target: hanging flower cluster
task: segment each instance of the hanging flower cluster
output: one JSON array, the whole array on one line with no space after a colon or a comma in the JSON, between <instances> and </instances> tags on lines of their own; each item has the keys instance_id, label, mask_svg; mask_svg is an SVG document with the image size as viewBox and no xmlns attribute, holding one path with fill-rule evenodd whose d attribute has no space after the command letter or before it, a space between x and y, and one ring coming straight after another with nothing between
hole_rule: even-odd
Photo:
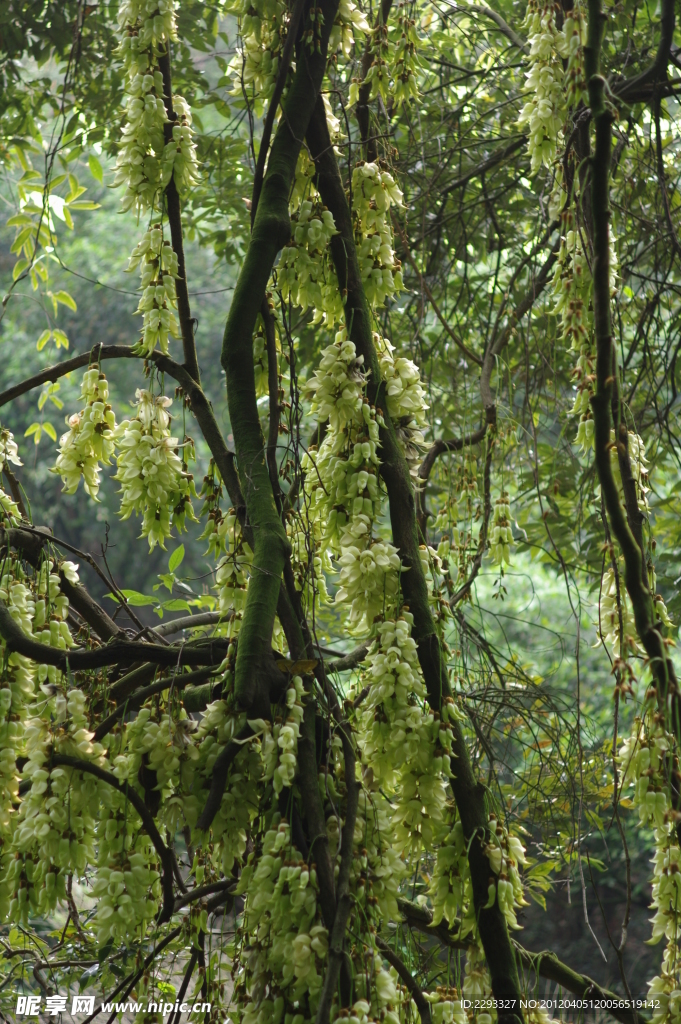
<instances>
[{"instance_id":1,"label":"hanging flower cluster","mask_svg":"<svg viewBox=\"0 0 681 1024\"><path fill-rule=\"evenodd\" d=\"M670 807L668 775L670 752L674 746L673 737L664 731L650 703L643 717L636 717L631 735L623 741L618 754L618 760L622 769L622 792L627 787L634 787L633 801L638 810L641 822L654 829L655 851L653 862L652 906L653 910L651 944L667 940L660 973L649 982L648 998L656 1002L652 1020L657 1024L677 1020L681 1009L681 985L679 981L678 965L681 948L681 855L675 823L675 816Z\"/></svg>"},{"instance_id":2,"label":"hanging flower cluster","mask_svg":"<svg viewBox=\"0 0 681 1024\"><path fill-rule=\"evenodd\" d=\"M58 900L66 898L67 878L74 873L83 874L87 865L96 862L95 841L99 807L99 782L91 776L70 768L48 767L51 750L80 758L97 757L103 750L91 744L91 733L87 730L86 696L81 690L61 688L55 693L52 685L42 690L52 695L30 708L35 717L26 717L24 727L26 764L23 769L23 777L30 781L31 789L22 801L14 835L16 855L7 872L10 920L25 924L29 913L47 915L56 908Z\"/></svg>"},{"instance_id":3,"label":"hanging flower cluster","mask_svg":"<svg viewBox=\"0 0 681 1024\"><path fill-rule=\"evenodd\" d=\"M510 564L510 548L513 543L509 497L506 492L502 492L500 496L495 502L493 514L493 521L489 540L490 546L490 556L493 562L499 565Z\"/></svg>"},{"instance_id":4,"label":"hanging flower cluster","mask_svg":"<svg viewBox=\"0 0 681 1024\"><path fill-rule=\"evenodd\" d=\"M188 107L181 97L173 96L173 106L177 116L167 140L165 126L169 123L163 77L158 61L177 37L174 1L168 0L160 6L153 0L126 0L119 5L118 22L121 39L117 52L125 73L127 99L126 116L116 166L114 185L126 187L122 204L124 211L134 207L140 214L156 207L160 196L174 174L178 190L182 195L198 177L195 148L191 133Z\"/></svg>"},{"instance_id":5,"label":"hanging flower cluster","mask_svg":"<svg viewBox=\"0 0 681 1024\"><path fill-rule=\"evenodd\" d=\"M621 566L616 577L612 566L607 569L602 578L599 617L600 631L603 636L603 642L608 645L617 657L622 652L625 657L640 650L633 613L625 586Z\"/></svg>"},{"instance_id":6,"label":"hanging flower cluster","mask_svg":"<svg viewBox=\"0 0 681 1024\"><path fill-rule=\"evenodd\" d=\"M170 435L171 418L167 410L172 403L171 398L138 389L136 393L137 414L134 419L123 421L116 429L115 438L119 453L117 460L118 470L113 478L121 482L121 517L126 520L133 513L143 516L141 536L147 536L151 550L158 544L165 548L165 540L171 536L171 525L183 530L186 517L194 518L191 497L196 494L192 478L187 469L187 460L191 452L191 443L186 440L182 448L183 458L179 455L178 439Z\"/></svg>"},{"instance_id":7,"label":"hanging flower cluster","mask_svg":"<svg viewBox=\"0 0 681 1024\"><path fill-rule=\"evenodd\" d=\"M542 164L549 166L555 159L557 142L566 114L565 88L562 58L567 56L565 32L558 29L556 22L557 9L551 0L529 0L523 27L527 30L530 47L530 69L526 74L529 98L523 107L518 120L518 124L529 129L528 151L531 157L531 168L533 173L539 170Z\"/></svg>"},{"instance_id":8,"label":"hanging flower cluster","mask_svg":"<svg viewBox=\"0 0 681 1024\"><path fill-rule=\"evenodd\" d=\"M334 24L330 35L328 53L335 54L339 49L345 57L350 57L353 48L371 28L362 10L351 0L340 0Z\"/></svg>"},{"instance_id":9,"label":"hanging flower cluster","mask_svg":"<svg viewBox=\"0 0 681 1024\"><path fill-rule=\"evenodd\" d=\"M514 908L530 905L524 898L524 889L519 869L526 864L525 850L517 836L510 835L502 823L494 815L490 815L489 824L490 840L485 849L491 869L497 877L496 884L489 884L489 900L492 905L496 898L509 927L515 930L519 929Z\"/></svg>"},{"instance_id":10,"label":"hanging flower cluster","mask_svg":"<svg viewBox=\"0 0 681 1024\"><path fill-rule=\"evenodd\" d=\"M247 845L247 832L258 809L258 788L263 777L263 758L259 740L255 739L244 745L236 759L218 811L211 827L214 868L229 876L233 871L235 863L242 864ZM188 824L193 829L201 809L194 778L200 779L204 787L209 787L215 760L227 744L232 741L244 723L244 715L235 713L228 700L223 698L208 705L195 734L195 741L199 756L188 765L183 776L183 803ZM203 881L203 868L200 873L195 870L197 885ZM223 683L223 693L228 689Z\"/></svg>"},{"instance_id":11,"label":"hanging flower cluster","mask_svg":"<svg viewBox=\"0 0 681 1024\"><path fill-rule=\"evenodd\" d=\"M377 637L366 659L366 677L370 690L358 720L360 745L365 765L371 767L373 782L387 792L394 793L392 818L393 846L399 853L414 846L419 849L431 849L446 803L445 781L450 772L451 734L449 716L455 717L455 705L444 703L440 715L436 715L425 703L426 692L420 669L415 642L411 636L413 616L404 609L397 620L389 619L377 626Z\"/></svg>"},{"instance_id":12,"label":"hanging flower cluster","mask_svg":"<svg viewBox=\"0 0 681 1024\"><path fill-rule=\"evenodd\" d=\"M379 96L387 104L390 88L390 71L389 64L393 47L390 42L388 25L379 18L377 23L372 30L371 50L372 60L363 81L357 77L353 77L349 92L349 106L357 103L360 88L363 84L369 91L369 101L374 100Z\"/></svg>"},{"instance_id":13,"label":"hanging flower cluster","mask_svg":"<svg viewBox=\"0 0 681 1024\"><path fill-rule=\"evenodd\" d=\"M403 288L401 264L395 255L393 247L393 233L390 218L390 209L392 205L403 207L403 195L389 171L376 162L360 162L352 172L352 188L354 227L362 280L367 299L372 306L379 306Z\"/></svg>"},{"instance_id":14,"label":"hanging flower cluster","mask_svg":"<svg viewBox=\"0 0 681 1024\"><path fill-rule=\"evenodd\" d=\"M334 268L329 254L329 241L337 232L331 212L322 206L317 196L303 200L292 218L293 235L291 241L282 251L277 268L277 283L284 299L300 307L303 312L313 308L313 323L322 323L331 328L343 318L343 305Z\"/></svg>"},{"instance_id":15,"label":"hanging flower cluster","mask_svg":"<svg viewBox=\"0 0 681 1024\"><path fill-rule=\"evenodd\" d=\"M647 496L649 490L648 483L648 465L645 452L645 443L639 434L628 430L627 446L632 475L636 486L638 506L642 512L648 512L649 508ZM622 493L622 481L614 430L610 431L610 453L612 472L619 489Z\"/></svg>"},{"instance_id":16,"label":"hanging flower cluster","mask_svg":"<svg viewBox=\"0 0 681 1024\"><path fill-rule=\"evenodd\" d=\"M233 632L237 630L243 614L249 577L253 556L250 546L243 536L241 525L234 509L230 509L227 514L220 522L214 534L216 547L222 548L225 552L218 562L216 569L216 583L218 590L218 608L222 613L233 609L235 614L232 623Z\"/></svg>"},{"instance_id":17,"label":"hanging flower cluster","mask_svg":"<svg viewBox=\"0 0 681 1024\"><path fill-rule=\"evenodd\" d=\"M164 240L162 225L158 223L151 226L134 249L129 261L128 272L140 267L142 294L136 313L143 313L142 337L137 347L141 355L150 356L158 345L163 354L168 355L169 337L179 338L179 327L174 311L177 307L175 284L178 274L178 258L169 241Z\"/></svg>"},{"instance_id":18,"label":"hanging flower cluster","mask_svg":"<svg viewBox=\"0 0 681 1024\"><path fill-rule=\"evenodd\" d=\"M22 466L18 453L18 448L13 435L8 429L4 428L0 430L0 476L6 463ZM0 522L10 526L18 525L21 519L21 515L17 503L0 487Z\"/></svg>"},{"instance_id":19,"label":"hanging flower cluster","mask_svg":"<svg viewBox=\"0 0 681 1024\"><path fill-rule=\"evenodd\" d=\"M141 822L124 795L109 787L103 787L101 795L102 809L99 816L97 869L91 892L97 903L95 922L98 942L102 946L110 939L118 943L127 942L144 934L147 926L157 915L161 897L161 886L156 854L148 837L141 829Z\"/></svg>"},{"instance_id":20,"label":"hanging flower cluster","mask_svg":"<svg viewBox=\"0 0 681 1024\"><path fill-rule=\"evenodd\" d=\"M569 107L576 107L583 97L586 86L584 67L583 50L586 43L586 25L579 6L577 3L566 15L563 27L564 45L564 55L567 59L566 78L566 100Z\"/></svg>"},{"instance_id":21,"label":"hanging flower cluster","mask_svg":"<svg viewBox=\"0 0 681 1024\"><path fill-rule=\"evenodd\" d=\"M421 66L416 55L419 39L414 18L409 17L409 6L405 3L398 5L397 20L397 30L399 34L395 44L393 62L393 92L394 106L397 110L402 104L418 98L418 91L417 76Z\"/></svg>"},{"instance_id":22,"label":"hanging flower cluster","mask_svg":"<svg viewBox=\"0 0 681 1024\"><path fill-rule=\"evenodd\" d=\"M86 492L96 501L100 485L100 463L110 466L114 448L114 436L116 428L115 415L109 401L108 381L97 365L91 365L84 374L81 389L81 397L85 404L80 413L75 413L66 420L70 430L60 438L60 447L54 470L61 475L65 493L74 494L82 477Z\"/></svg>"},{"instance_id":23,"label":"hanging flower cluster","mask_svg":"<svg viewBox=\"0 0 681 1024\"><path fill-rule=\"evenodd\" d=\"M425 392L421 384L419 369L413 361L401 356L395 357L395 347L385 338L374 332L374 342L378 356L381 377L385 384L385 390L387 410L396 430L397 437L407 460L414 483L418 483L418 468L421 460L424 441L423 429L426 425L426 411L428 407L425 401Z\"/></svg>"},{"instance_id":24,"label":"hanging flower cluster","mask_svg":"<svg viewBox=\"0 0 681 1024\"><path fill-rule=\"evenodd\" d=\"M363 82L358 78L353 78L349 93L349 106L357 102L362 84L369 89L369 99L374 100L380 96L384 104L396 110L403 104L418 97L418 73L421 67L417 54L419 38L415 19L410 16L409 4L399 3L394 25L384 23L379 19L372 32L371 54L372 60Z\"/></svg>"},{"instance_id":25,"label":"hanging flower cluster","mask_svg":"<svg viewBox=\"0 0 681 1024\"><path fill-rule=\"evenodd\" d=\"M308 865L292 842L288 823L275 812L257 855L250 854L237 890L246 896L243 920L240 930L248 939L237 958L235 977L235 1017L239 1024L257 1024L263 1011L286 1024L300 1024L313 1017L319 1000L328 948L328 934L320 919L317 903L318 886L315 868ZM293 1005L307 1008L305 1013L293 1011Z\"/></svg>"}]
</instances>

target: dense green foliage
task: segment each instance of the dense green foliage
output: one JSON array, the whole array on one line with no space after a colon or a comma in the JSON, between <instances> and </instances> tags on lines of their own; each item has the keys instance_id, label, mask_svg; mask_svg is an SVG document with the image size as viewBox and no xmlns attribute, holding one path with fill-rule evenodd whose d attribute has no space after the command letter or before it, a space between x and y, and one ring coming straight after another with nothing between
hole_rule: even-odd
<instances>
[{"instance_id":1,"label":"dense green foliage","mask_svg":"<svg viewBox=\"0 0 681 1024\"><path fill-rule=\"evenodd\" d=\"M681 1021L679 866L681 699L675 673L681 551L678 397L681 334L677 94L681 83L673 4L601 3L390 4L246 2L25 3L0 12L0 147L6 227L2 228L0 577L0 912L4 1013L13 1015L17 994L91 992L140 1002L139 1021L162 1020L146 1000L211 1003L205 1019L251 1024L367 1024L547 1021L544 1009L521 1009L517 999L558 989L570 997L626 996L613 1016L628 1023ZM565 915L579 916L579 943L569 942Z\"/></svg>"}]
</instances>

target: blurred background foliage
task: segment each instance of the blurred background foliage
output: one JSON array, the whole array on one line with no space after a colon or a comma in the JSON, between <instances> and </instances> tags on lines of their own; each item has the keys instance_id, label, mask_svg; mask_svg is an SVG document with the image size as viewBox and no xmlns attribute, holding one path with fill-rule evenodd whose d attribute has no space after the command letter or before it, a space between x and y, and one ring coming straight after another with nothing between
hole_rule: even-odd
<instances>
[{"instance_id":1,"label":"blurred background foliage","mask_svg":"<svg viewBox=\"0 0 681 1024\"><path fill-rule=\"evenodd\" d=\"M379 151L406 195L396 241L407 288L381 314L382 333L419 365L429 398L428 441L463 437L481 424L478 363L491 336L507 326L513 340L500 356L494 379L499 428L493 463L492 493L510 492L515 542L511 566L502 572L485 562L469 603L461 607L447 637L479 742L476 759L490 786L523 825L536 863L529 880L537 901L520 917L528 949L550 948L574 968L621 992L621 982L606 930L617 941L627 899L628 860L632 914L625 956L631 992L642 996L661 954L647 945L651 837L620 799L621 835L613 811L613 680L608 652L598 642L599 589L605 563L603 524L592 459L574 445L572 355L559 339L550 286L536 287L557 235L548 204L553 170L532 171L518 122L528 58L521 41L524 1L494 0L502 26L476 5L437 4L419 21L420 99L396 111L379 101L371 115ZM53 204L55 232L49 254L49 290L69 292L76 309L60 304L58 318L41 282L34 290L29 276L15 280L14 228L0 227L0 292L6 297L0 329L0 392L67 355L50 340L39 352L35 340L56 326L69 337L69 355L101 344L133 344L138 333L136 282L124 269L140 232L133 216L118 214L119 196L108 187L121 123L121 76L111 57L116 4L9 0L0 8L0 199L7 218L17 211L29 160L40 192L49 176L73 174L97 209L74 211L71 231ZM681 620L681 538L678 410L681 275L659 185L662 165L674 224L679 224L678 102L669 95L655 118L643 101L621 109L613 183L613 226L620 265L615 305L631 426L645 439L650 466L650 518L658 585L675 623ZM180 42L173 52L173 83L191 102L205 178L184 210L189 288L203 382L225 436L230 439L220 347L226 311L248 236L248 198L264 104L257 95L229 95L223 71L235 51L237 21L221 4L180 3ZM0 422L20 439L21 479L34 521L81 550L105 556L118 585L150 596L176 545L186 550L174 596L210 594L214 567L205 556L200 524L189 523L186 535L148 556L134 520L119 522L117 490L108 472L95 505L81 492L63 496L47 423L58 437L65 417L77 409L81 372L62 379L58 390L31 392L0 409ZM620 0L609 5L605 63L612 82L643 67L656 46L659 16L649 4ZM424 499L434 513L459 492L465 461L480 480L482 455L471 448L438 459ZM346 111L350 75L331 70L330 102L341 123L340 161L346 174L359 156L352 112ZM145 381L140 363L121 359L105 366L119 420ZM299 378L309 377L330 333L306 320L294 325ZM319 610L322 641L344 649L333 607ZM628 732L645 684L642 666L636 696L619 708L619 733ZM187 416L187 432L197 440L196 489L207 469L207 450ZM476 493L463 529L476 539L481 505ZM83 577L99 599L106 600L101 581L82 564ZM23 434L36 422L43 428L39 444ZM67 179L52 194L63 197L73 184ZM180 402L170 411L182 421ZM151 607L138 612L153 622Z\"/></svg>"}]
</instances>

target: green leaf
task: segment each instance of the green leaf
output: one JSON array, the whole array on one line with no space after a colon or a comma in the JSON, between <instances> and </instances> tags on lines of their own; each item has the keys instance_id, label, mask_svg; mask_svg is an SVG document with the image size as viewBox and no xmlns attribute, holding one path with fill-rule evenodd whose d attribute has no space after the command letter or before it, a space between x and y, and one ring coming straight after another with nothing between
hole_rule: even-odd
<instances>
[{"instance_id":1,"label":"green leaf","mask_svg":"<svg viewBox=\"0 0 681 1024\"><path fill-rule=\"evenodd\" d=\"M63 347L68 350L69 346L69 340L66 334L62 331L58 329L54 329L52 333L53 333L54 340L57 348Z\"/></svg>"},{"instance_id":2,"label":"green leaf","mask_svg":"<svg viewBox=\"0 0 681 1024\"><path fill-rule=\"evenodd\" d=\"M52 335L52 331L46 328L41 334L38 339L36 345L38 351L42 351L45 346L50 339Z\"/></svg>"},{"instance_id":3,"label":"green leaf","mask_svg":"<svg viewBox=\"0 0 681 1024\"><path fill-rule=\"evenodd\" d=\"M33 225L33 219L24 212L11 216L6 222L7 226L16 226Z\"/></svg>"},{"instance_id":4,"label":"green leaf","mask_svg":"<svg viewBox=\"0 0 681 1024\"><path fill-rule=\"evenodd\" d=\"M87 210L94 210L100 208L101 204L96 203L91 201L83 200L79 200L69 203L70 209Z\"/></svg>"},{"instance_id":5,"label":"green leaf","mask_svg":"<svg viewBox=\"0 0 681 1024\"><path fill-rule=\"evenodd\" d=\"M43 425L43 429L46 434L50 437L53 442L57 442L57 435L54 426L47 420Z\"/></svg>"},{"instance_id":6,"label":"green leaf","mask_svg":"<svg viewBox=\"0 0 681 1024\"><path fill-rule=\"evenodd\" d=\"M93 176L100 184L103 183L103 169L101 164L97 157L92 153L88 158L89 169Z\"/></svg>"},{"instance_id":7,"label":"green leaf","mask_svg":"<svg viewBox=\"0 0 681 1024\"><path fill-rule=\"evenodd\" d=\"M35 422L29 426L25 432L24 436L27 437L33 435L35 445L39 444L40 439L42 432L42 427L39 423Z\"/></svg>"},{"instance_id":8,"label":"green leaf","mask_svg":"<svg viewBox=\"0 0 681 1024\"><path fill-rule=\"evenodd\" d=\"M184 545L180 545L171 555L168 563L170 572L173 572L177 569L184 559L185 551Z\"/></svg>"},{"instance_id":9,"label":"green leaf","mask_svg":"<svg viewBox=\"0 0 681 1024\"><path fill-rule=\"evenodd\" d=\"M157 603L155 598L141 593L134 590L121 590L120 593L125 599L130 606L137 607L152 605ZM111 593L105 596L120 602L119 596Z\"/></svg>"},{"instance_id":10,"label":"green leaf","mask_svg":"<svg viewBox=\"0 0 681 1024\"><path fill-rule=\"evenodd\" d=\"M87 189L83 186L76 185L69 194L65 197L65 203L68 205L72 205Z\"/></svg>"},{"instance_id":11,"label":"green leaf","mask_svg":"<svg viewBox=\"0 0 681 1024\"><path fill-rule=\"evenodd\" d=\"M71 295L67 291L61 290L54 293L54 298L60 303L65 305L73 311L77 311L77 304Z\"/></svg>"},{"instance_id":12,"label":"green leaf","mask_svg":"<svg viewBox=\"0 0 681 1024\"><path fill-rule=\"evenodd\" d=\"M23 257L17 261L13 269L13 273L12 276L14 282L19 278L22 273L28 266L29 261Z\"/></svg>"},{"instance_id":13,"label":"green leaf","mask_svg":"<svg viewBox=\"0 0 681 1024\"><path fill-rule=\"evenodd\" d=\"M55 189L66 179L67 175L64 173L53 178L49 181L48 186L48 192L51 192Z\"/></svg>"},{"instance_id":14,"label":"green leaf","mask_svg":"<svg viewBox=\"0 0 681 1024\"><path fill-rule=\"evenodd\" d=\"M167 611L184 611L191 612L191 608L189 604L186 600L178 599L173 599L163 603L162 608Z\"/></svg>"}]
</instances>

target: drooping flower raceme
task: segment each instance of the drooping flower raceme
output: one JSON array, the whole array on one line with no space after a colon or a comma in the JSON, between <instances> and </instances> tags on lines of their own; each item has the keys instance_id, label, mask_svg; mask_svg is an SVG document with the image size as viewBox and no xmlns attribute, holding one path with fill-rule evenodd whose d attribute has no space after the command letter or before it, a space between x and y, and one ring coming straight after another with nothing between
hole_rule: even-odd
<instances>
[{"instance_id":1,"label":"drooping flower raceme","mask_svg":"<svg viewBox=\"0 0 681 1024\"><path fill-rule=\"evenodd\" d=\"M134 208L141 213L157 207L162 192L174 174L176 187L182 196L198 178L195 148L191 133L188 105L180 96L172 96L176 118L166 138L166 128L169 124L164 81L159 62L171 42L177 38L174 0L126 0L119 5L118 23L121 40L117 52L125 72L127 101L125 122L117 159L114 185L126 187L122 205L124 210Z\"/></svg>"},{"instance_id":2,"label":"drooping flower raceme","mask_svg":"<svg viewBox=\"0 0 681 1024\"><path fill-rule=\"evenodd\" d=\"M117 427L115 437L119 453L117 460L118 470L114 478L121 483L121 517L126 520L133 513L143 516L142 535L148 537L150 550L158 543L163 547L166 539L171 536L171 527L183 528L186 515L194 519L191 497L195 494L193 479L187 470L187 459L192 445L188 441L183 446L184 461L180 456L179 440L170 435L170 416L167 410L173 400L161 395L155 397L151 392L138 389L136 393L138 412L135 418L124 421Z\"/></svg>"},{"instance_id":3,"label":"drooping flower raceme","mask_svg":"<svg viewBox=\"0 0 681 1024\"><path fill-rule=\"evenodd\" d=\"M527 30L530 47L530 69L527 73L528 100L523 107L518 122L520 126L528 126L530 135L528 147L531 158L531 168L534 173L542 164L549 165L555 160L557 141L565 119L566 105L562 59L566 55L566 41L564 31L558 29L556 22L556 9L553 3L546 0L529 0L524 26Z\"/></svg>"},{"instance_id":4,"label":"drooping flower raceme","mask_svg":"<svg viewBox=\"0 0 681 1024\"><path fill-rule=\"evenodd\" d=\"M136 313L143 313L142 337L138 345L139 352L145 356L151 356L157 345L163 354L168 354L169 337L179 337L178 322L174 311L177 307L175 284L178 274L178 258L169 241L164 239L162 225L158 222L148 230L132 252L129 262L128 272L140 266L142 295Z\"/></svg>"},{"instance_id":5,"label":"drooping flower raceme","mask_svg":"<svg viewBox=\"0 0 681 1024\"><path fill-rule=\"evenodd\" d=\"M54 470L61 475L65 493L74 494L82 477L86 492L96 501L100 485L100 464L109 465L114 451L115 414L109 402L108 381L96 364L86 369L81 386L81 396L86 404L81 411L67 418L69 431L61 436L59 453Z\"/></svg>"},{"instance_id":6,"label":"drooping flower raceme","mask_svg":"<svg viewBox=\"0 0 681 1024\"><path fill-rule=\"evenodd\" d=\"M352 184L354 226L362 281L367 299L371 305L379 306L403 287L401 264L395 255L393 245L393 233L390 218L391 205L403 206L403 195L389 171L375 162L361 162L353 169Z\"/></svg>"},{"instance_id":7,"label":"drooping flower raceme","mask_svg":"<svg viewBox=\"0 0 681 1024\"><path fill-rule=\"evenodd\" d=\"M18 453L18 448L11 431L3 427L0 431L0 474L8 462L21 467L22 463ZM21 519L21 515L17 502L0 487L0 520L11 526L17 525Z\"/></svg>"}]
</instances>

